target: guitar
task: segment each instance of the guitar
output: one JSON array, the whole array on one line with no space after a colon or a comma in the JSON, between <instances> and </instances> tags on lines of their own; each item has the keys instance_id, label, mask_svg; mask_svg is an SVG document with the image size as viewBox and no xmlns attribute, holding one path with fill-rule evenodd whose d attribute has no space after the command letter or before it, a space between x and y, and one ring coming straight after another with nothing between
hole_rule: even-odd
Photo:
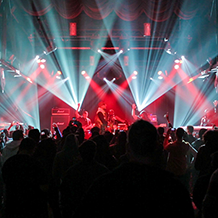
<instances>
[{"instance_id":1,"label":"guitar","mask_svg":"<svg viewBox=\"0 0 218 218\"><path fill-rule=\"evenodd\" d=\"M91 124L87 126L84 126L83 129L85 131L90 131L95 125L95 123Z\"/></svg>"}]
</instances>

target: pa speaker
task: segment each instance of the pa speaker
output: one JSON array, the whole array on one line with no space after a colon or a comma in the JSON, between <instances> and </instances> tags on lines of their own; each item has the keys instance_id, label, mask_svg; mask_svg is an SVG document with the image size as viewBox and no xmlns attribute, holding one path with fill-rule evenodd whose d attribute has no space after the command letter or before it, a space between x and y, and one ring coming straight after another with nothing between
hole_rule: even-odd
<instances>
[{"instance_id":1,"label":"pa speaker","mask_svg":"<svg viewBox=\"0 0 218 218\"><path fill-rule=\"evenodd\" d=\"M51 130L52 128L52 124L55 123L57 124L61 132L62 133L64 129L68 126L70 120L70 116L57 115L53 115L52 117L51 115Z\"/></svg>"}]
</instances>

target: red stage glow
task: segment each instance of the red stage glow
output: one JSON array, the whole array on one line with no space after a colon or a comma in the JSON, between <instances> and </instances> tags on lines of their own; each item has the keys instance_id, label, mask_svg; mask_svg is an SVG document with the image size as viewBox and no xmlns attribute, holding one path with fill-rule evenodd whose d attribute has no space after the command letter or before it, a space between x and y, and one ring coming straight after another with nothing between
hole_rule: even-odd
<instances>
[{"instance_id":1,"label":"red stage glow","mask_svg":"<svg viewBox=\"0 0 218 218\"><path fill-rule=\"evenodd\" d=\"M102 100L103 95L101 94L105 92L104 91L101 87L101 86L98 85L95 81L91 79L89 75L88 75L86 71L82 71L82 73L81 73L84 77L85 79L89 81L90 86L95 92L99 98L100 99Z\"/></svg>"},{"instance_id":2,"label":"red stage glow","mask_svg":"<svg viewBox=\"0 0 218 218\"><path fill-rule=\"evenodd\" d=\"M73 22L71 23L70 24L70 36L76 36L77 34L77 23Z\"/></svg>"},{"instance_id":3,"label":"red stage glow","mask_svg":"<svg viewBox=\"0 0 218 218\"><path fill-rule=\"evenodd\" d=\"M151 24L149 23L144 23L144 36L151 36Z\"/></svg>"},{"instance_id":4,"label":"red stage glow","mask_svg":"<svg viewBox=\"0 0 218 218\"><path fill-rule=\"evenodd\" d=\"M72 50L89 50L92 48L90 47L57 47L57 49L61 49Z\"/></svg>"},{"instance_id":5,"label":"red stage glow","mask_svg":"<svg viewBox=\"0 0 218 218\"><path fill-rule=\"evenodd\" d=\"M119 47L103 47L100 49L105 50L119 50Z\"/></svg>"}]
</instances>

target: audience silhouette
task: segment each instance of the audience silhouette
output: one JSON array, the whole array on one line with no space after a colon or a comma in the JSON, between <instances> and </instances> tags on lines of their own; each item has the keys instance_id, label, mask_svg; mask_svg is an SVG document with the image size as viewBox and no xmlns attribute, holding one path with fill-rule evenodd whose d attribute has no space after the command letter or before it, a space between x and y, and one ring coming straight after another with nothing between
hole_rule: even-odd
<instances>
[{"instance_id":1,"label":"audience silhouette","mask_svg":"<svg viewBox=\"0 0 218 218\"><path fill-rule=\"evenodd\" d=\"M80 145L79 149L82 159L80 163L74 165L68 169L64 176L62 180L61 189L61 200L63 211L63 218L71 217L76 210L80 203L82 198L83 197L94 180L101 175L108 172L108 170L105 166L98 163L95 159L96 152L97 146L95 142L91 140L87 140Z\"/></svg>"},{"instance_id":2,"label":"audience silhouette","mask_svg":"<svg viewBox=\"0 0 218 218\"><path fill-rule=\"evenodd\" d=\"M13 132L12 136L13 140L12 141L8 141L2 151L2 155L1 159L2 165L4 164L7 159L16 154L17 154L18 150L19 150L19 146L24 137L23 132L22 130L17 130Z\"/></svg>"},{"instance_id":3,"label":"audience silhouette","mask_svg":"<svg viewBox=\"0 0 218 218\"><path fill-rule=\"evenodd\" d=\"M46 195L48 185L47 183L46 174L39 162L32 157L36 145L35 141L30 138L24 138L21 143L18 154L11 157L5 162L2 168L2 174L3 180L5 184L6 189L5 206L5 212L6 218L48 218L47 200Z\"/></svg>"},{"instance_id":4,"label":"audience silhouette","mask_svg":"<svg viewBox=\"0 0 218 218\"><path fill-rule=\"evenodd\" d=\"M54 218L56 218L61 217L60 213L59 204L59 199L58 190L56 186L55 185L54 179L52 175L52 171L54 160L56 153L56 146L55 141L50 138L46 138L39 142L39 143L36 147L33 157L37 160L39 161L45 172L48 186L48 202L52 212Z\"/></svg>"},{"instance_id":5,"label":"audience silhouette","mask_svg":"<svg viewBox=\"0 0 218 218\"><path fill-rule=\"evenodd\" d=\"M92 140L97 144L97 148L96 157L95 156L96 161L100 163L101 164L105 165L109 170L113 170L114 168L118 166L118 162L115 157L111 154L109 148L109 144L105 137L102 135L98 135L100 136L94 136Z\"/></svg>"},{"instance_id":6,"label":"audience silhouette","mask_svg":"<svg viewBox=\"0 0 218 218\"><path fill-rule=\"evenodd\" d=\"M166 170L167 170L175 175L186 187L189 191L189 178L190 180L189 165L190 163L188 159L188 151L192 152L193 156L196 157L197 152L189 143L184 141L183 138L185 132L183 128L178 128L175 133L176 137L176 140L164 146L164 149L169 152L169 159L167 163Z\"/></svg>"},{"instance_id":7,"label":"audience silhouette","mask_svg":"<svg viewBox=\"0 0 218 218\"><path fill-rule=\"evenodd\" d=\"M216 206L217 202L218 164L218 130L207 130L202 128L199 132L199 138L193 138L193 126L187 126L188 134L181 128L174 130L170 127L164 136L164 128L156 128L149 122L141 119L134 122L127 131L116 131L114 136L108 132L102 135L99 128L95 127L91 129L90 140L84 139L84 132L80 124L70 123L61 135L57 124L53 125L56 135L52 137L49 129L43 129L40 135L39 129L31 129L28 133L28 137L24 138L23 130L17 130L13 132L13 140L9 140L5 143L1 152L1 162L3 186L0 182L0 194L3 198L3 208L4 214L0 214L4 218L37 218L104 217L123 217L149 215L156 217L164 216L171 217L194 217L194 208L198 218L204 217L206 218L217 217L217 211Z\"/></svg>"},{"instance_id":8,"label":"audience silhouette","mask_svg":"<svg viewBox=\"0 0 218 218\"><path fill-rule=\"evenodd\" d=\"M103 175L93 183L77 211L75 217L140 217L144 216L159 217L165 216L174 218L177 217L194 217L194 214L189 194L185 187L169 173L159 168L162 158L163 151L159 145L157 138L157 129L150 123L143 120L136 121L130 128L128 135L128 147L127 151L129 152L130 162L121 165L110 173Z\"/></svg>"},{"instance_id":9,"label":"audience silhouette","mask_svg":"<svg viewBox=\"0 0 218 218\"><path fill-rule=\"evenodd\" d=\"M67 170L72 166L80 161L81 159L78 148L79 144L78 140L75 134L71 133L72 134L67 135L65 139L62 151L58 152L55 157L54 159L53 170L53 176L57 187L60 187L61 179L66 171Z\"/></svg>"},{"instance_id":10,"label":"audience silhouette","mask_svg":"<svg viewBox=\"0 0 218 218\"><path fill-rule=\"evenodd\" d=\"M214 152L218 151L218 130L209 130L203 135L205 144L201 146L200 147L196 158L195 165L196 170L199 170L199 176L207 174L210 170L211 164L211 156Z\"/></svg>"}]
</instances>

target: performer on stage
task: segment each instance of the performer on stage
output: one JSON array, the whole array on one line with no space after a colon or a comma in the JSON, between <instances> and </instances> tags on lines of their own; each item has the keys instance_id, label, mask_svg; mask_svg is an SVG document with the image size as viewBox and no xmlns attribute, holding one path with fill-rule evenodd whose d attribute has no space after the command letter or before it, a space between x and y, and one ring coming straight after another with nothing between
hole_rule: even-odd
<instances>
[{"instance_id":1,"label":"performer on stage","mask_svg":"<svg viewBox=\"0 0 218 218\"><path fill-rule=\"evenodd\" d=\"M75 112L76 119L82 124L82 129L83 127L84 131L92 130L91 129L93 126L92 122L90 118L88 118L88 111L86 111L84 110L81 116L79 113L80 103L78 103L78 107L76 111Z\"/></svg>"},{"instance_id":2,"label":"performer on stage","mask_svg":"<svg viewBox=\"0 0 218 218\"><path fill-rule=\"evenodd\" d=\"M206 108L204 112L205 114L201 119L200 127L201 126L210 126L211 125L209 115L209 110L207 109Z\"/></svg>"},{"instance_id":3,"label":"performer on stage","mask_svg":"<svg viewBox=\"0 0 218 218\"><path fill-rule=\"evenodd\" d=\"M207 109L203 112L205 112L205 115L201 118L201 122L200 126L218 126L218 101L216 100L214 101L213 102L213 108L211 110Z\"/></svg>"},{"instance_id":4,"label":"performer on stage","mask_svg":"<svg viewBox=\"0 0 218 218\"><path fill-rule=\"evenodd\" d=\"M107 114L106 110L107 106L104 102L99 102L98 107L98 109L95 116L95 126L99 128L100 130L100 134L104 134L107 128Z\"/></svg>"},{"instance_id":5,"label":"performer on stage","mask_svg":"<svg viewBox=\"0 0 218 218\"><path fill-rule=\"evenodd\" d=\"M121 119L120 117L116 116L113 109L110 109L108 113L108 130L113 133L114 131L118 129L118 123L125 123L125 120Z\"/></svg>"},{"instance_id":6,"label":"performer on stage","mask_svg":"<svg viewBox=\"0 0 218 218\"><path fill-rule=\"evenodd\" d=\"M214 100L213 103L213 108L211 112L211 121L213 125L218 126L218 101L216 100Z\"/></svg>"},{"instance_id":7,"label":"performer on stage","mask_svg":"<svg viewBox=\"0 0 218 218\"><path fill-rule=\"evenodd\" d=\"M151 122L150 118L148 114L145 110L141 111L139 115L137 115L135 114L136 106L135 104L132 104L132 116L134 119L135 120L142 119L146 121Z\"/></svg>"}]
</instances>

